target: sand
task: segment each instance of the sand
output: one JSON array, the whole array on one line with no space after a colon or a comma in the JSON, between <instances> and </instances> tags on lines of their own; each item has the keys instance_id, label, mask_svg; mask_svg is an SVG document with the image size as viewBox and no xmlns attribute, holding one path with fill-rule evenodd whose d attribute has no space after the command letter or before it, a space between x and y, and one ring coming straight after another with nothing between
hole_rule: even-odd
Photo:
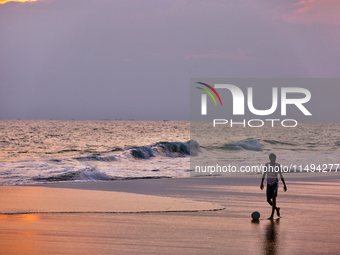
<instances>
[{"instance_id":1,"label":"sand","mask_svg":"<svg viewBox=\"0 0 340 255\"><path fill-rule=\"evenodd\" d=\"M225 207L204 202L196 202L191 200L145 195L135 194L123 192L106 191L67 189L59 189L43 187L7 186L2 186L0 189L0 194L7 194L0 197L0 214L47 213L134 213L157 212L191 212L198 211L221 210Z\"/></svg>"},{"instance_id":2,"label":"sand","mask_svg":"<svg viewBox=\"0 0 340 255\"><path fill-rule=\"evenodd\" d=\"M172 198L209 202L203 205L215 206L219 204L227 208L223 210L213 211L179 212L122 213L44 213L0 215L0 242L1 254L340 254L338 231L340 226L337 219L340 208L340 181L336 179L305 179L287 180L288 191L284 194L281 184L277 203L281 208L281 217L271 221L266 219L270 213L270 208L265 200L265 192L259 189L260 179L249 178L243 179L211 178L197 179L168 179L78 183L63 183L44 185L51 192L79 192L84 195L84 189L90 192L120 192L138 193L151 196L151 200L156 196L171 197L168 203L172 204ZM261 213L261 220L253 223L250 216L255 209ZM9 190L0 189L2 197L9 195ZM22 187L11 187L14 189Z\"/></svg>"}]
</instances>

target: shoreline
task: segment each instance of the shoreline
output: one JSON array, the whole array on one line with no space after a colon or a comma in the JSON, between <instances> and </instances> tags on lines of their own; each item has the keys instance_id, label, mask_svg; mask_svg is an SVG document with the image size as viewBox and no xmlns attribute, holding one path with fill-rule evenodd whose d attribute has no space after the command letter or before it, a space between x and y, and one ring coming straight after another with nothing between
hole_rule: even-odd
<instances>
[{"instance_id":1,"label":"shoreline","mask_svg":"<svg viewBox=\"0 0 340 255\"><path fill-rule=\"evenodd\" d=\"M134 213L167 212L186 212L213 211L226 209L222 206L206 202L202 202L185 199L179 199L162 196L146 195L127 192L88 190L81 187L81 189L40 187L36 186L2 186L0 189L0 214L4 214L8 215L15 214L52 213Z\"/></svg>"}]
</instances>

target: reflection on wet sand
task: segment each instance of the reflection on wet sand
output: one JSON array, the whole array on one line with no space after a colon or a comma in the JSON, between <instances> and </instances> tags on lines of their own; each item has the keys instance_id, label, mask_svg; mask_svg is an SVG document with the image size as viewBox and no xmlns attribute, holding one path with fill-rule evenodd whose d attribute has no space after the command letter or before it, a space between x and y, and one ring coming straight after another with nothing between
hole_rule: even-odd
<instances>
[{"instance_id":1,"label":"reflection on wet sand","mask_svg":"<svg viewBox=\"0 0 340 255\"><path fill-rule=\"evenodd\" d=\"M4 214L0 215L0 221L20 222L35 222L39 220L39 214Z\"/></svg>"},{"instance_id":2,"label":"reflection on wet sand","mask_svg":"<svg viewBox=\"0 0 340 255\"><path fill-rule=\"evenodd\" d=\"M1 254L29 254L34 251L36 252L39 251L38 246L40 245L38 239L39 233L35 230L31 230L27 227L37 223L40 221L40 214L13 214L11 215L0 215L0 222L6 223L7 222L13 226L17 226L12 229L3 229L1 234L4 236L15 236L15 239L11 239L0 243L1 250Z\"/></svg>"},{"instance_id":3,"label":"reflection on wet sand","mask_svg":"<svg viewBox=\"0 0 340 255\"><path fill-rule=\"evenodd\" d=\"M264 254L271 255L279 254L278 253L279 242L278 233L278 228L280 220L280 218L274 219L268 221L270 222L266 225L265 229L265 232L263 244Z\"/></svg>"}]
</instances>

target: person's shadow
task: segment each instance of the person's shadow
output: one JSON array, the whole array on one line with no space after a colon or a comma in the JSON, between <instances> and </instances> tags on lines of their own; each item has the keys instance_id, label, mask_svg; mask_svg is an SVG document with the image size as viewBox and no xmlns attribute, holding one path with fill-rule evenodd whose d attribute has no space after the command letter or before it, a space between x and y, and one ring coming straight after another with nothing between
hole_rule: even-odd
<instances>
[{"instance_id":1,"label":"person's shadow","mask_svg":"<svg viewBox=\"0 0 340 255\"><path fill-rule=\"evenodd\" d=\"M264 242L263 243L264 254L270 255L274 255L277 254L277 249L279 245L278 234L278 228L280 220L280 218L278 218L274 220L273 219L268 221L270 222L266 225L265 230Z\"/></svg>"}]
</instances>

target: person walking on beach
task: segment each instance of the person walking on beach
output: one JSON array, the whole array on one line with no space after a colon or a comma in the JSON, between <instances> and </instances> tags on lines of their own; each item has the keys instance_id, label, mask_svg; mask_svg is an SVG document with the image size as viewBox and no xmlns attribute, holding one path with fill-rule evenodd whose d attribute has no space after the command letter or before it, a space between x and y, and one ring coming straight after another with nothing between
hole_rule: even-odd
<instances>
[{"instance_id":1,"label":"person walking on beach","mask_svg":"<svg viewBox=\"0 0 340 255\"><path fill-rule=\"evenodd\" d=\"M261 181L260 188L262 191L264 187L263 183L266 175L267 173L267 188L266 193L267 197L267 201L272 207L272 211L271 216L267 219L273 219L274 214L275 210L276 210L278 218L279 216L280 218L280 208L276 206L276 200L278 189L278 180L277 175L279 172L281 180L284 186L283 188L286 193L287 189L284 179L282 175L281 166L277 163L276 162L276 155L272 153L269 156L270 162L266 163L265 167L266 171L263 172L262 180Z\"/></svg>"}]
</instances>

